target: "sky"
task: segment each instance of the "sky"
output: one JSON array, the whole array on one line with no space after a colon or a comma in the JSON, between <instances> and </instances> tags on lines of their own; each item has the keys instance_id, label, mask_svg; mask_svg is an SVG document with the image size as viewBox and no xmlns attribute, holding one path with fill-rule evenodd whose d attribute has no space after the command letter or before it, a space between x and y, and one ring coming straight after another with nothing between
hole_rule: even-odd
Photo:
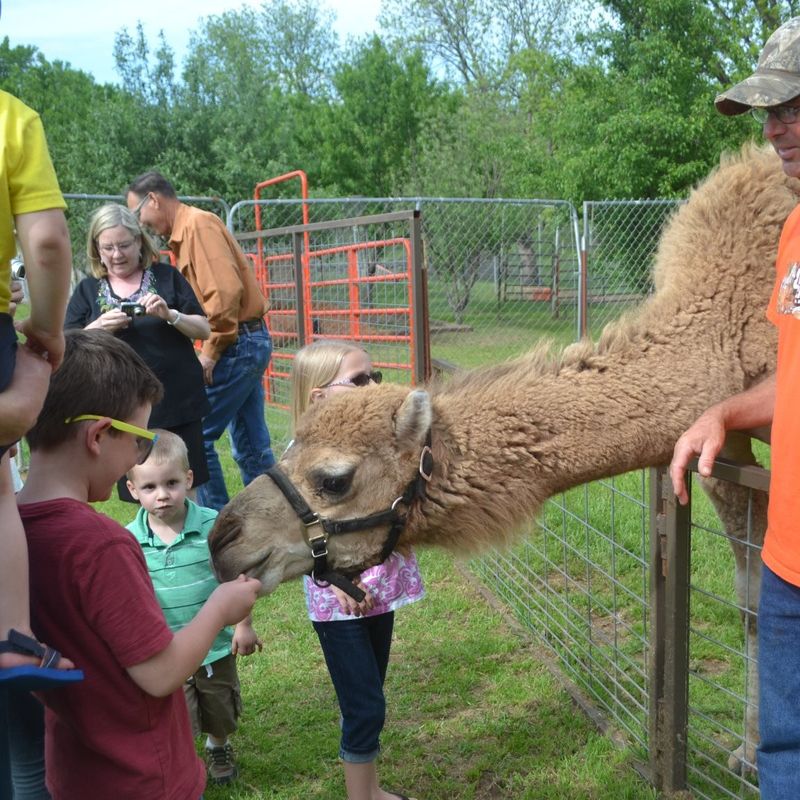
<instances>
[{"instance_id":1,"label":"sky","mask_svg":"<svg viewBox=\"0 0 800 800\"><path fill-rule=\"evenodd\" d=\"M159 31L163 30L168 43L175 52L177 65L181 65L191 31L197 29L200 18L248 6L259 9L263 0L134 0L118 2L111 0L2 0L2 13L0 17L0 37L8 36L12 47L18 45L36 45L49 62L60 60L93 75L97 83L118 82L113 59L114 34L124 26L133 34L138 21L142 22L148 42L155 46ZM380 0L319 0L320 6L333 10L337 17L336 30L343 42L349 35L360 36L377 29L377 16L380 9Z\"/></svg>"}]
</instances>

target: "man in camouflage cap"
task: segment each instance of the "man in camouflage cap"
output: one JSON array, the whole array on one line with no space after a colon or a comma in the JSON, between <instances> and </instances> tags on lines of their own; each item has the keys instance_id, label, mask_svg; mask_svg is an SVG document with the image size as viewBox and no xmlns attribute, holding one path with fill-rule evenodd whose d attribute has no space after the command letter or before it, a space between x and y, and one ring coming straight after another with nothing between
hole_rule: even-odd
<instances>
[{"instance_id":1,"label":"man in camouflage cap","mask_svg":"<svg viewBox=\"0 0 800 800\"><path fill-rule=\"evenodd\" d=\"M718 95L715 101L716 108L723 114L730 116L744 113L753 108L767 108L784 104L800 95L800 16L791 19L779 28L770 36L761 53L757 67L753 74L728 90Z\"/></svg>"},{"instance_id":2,"label":"man in camouflage cap","mask_svg":"<svg viewBox=\"0 0 800 800\"><path fill-rule=\"evenodd\" d=\"M766 316L777 327L779 340L777 371L759 384L708 409L676 442L670 473L680 503L686 503L685 470L691 458L697 454L699 474L707 476L729 430L746 430L772 424L771 477L768 524L762 555L763 564L758 617L760 742L757 759L761 800L800 800L800 508L798 503L800 482L800 277L800 206L796 207L784 224L777 256L777 275ZM800 16L783 24L766 42L754 73L716 98L715 105L720 112L730 116L749 112L763 125L763 133L780 158L786 175L800 179Z\"/></svg>"}]
</instances>

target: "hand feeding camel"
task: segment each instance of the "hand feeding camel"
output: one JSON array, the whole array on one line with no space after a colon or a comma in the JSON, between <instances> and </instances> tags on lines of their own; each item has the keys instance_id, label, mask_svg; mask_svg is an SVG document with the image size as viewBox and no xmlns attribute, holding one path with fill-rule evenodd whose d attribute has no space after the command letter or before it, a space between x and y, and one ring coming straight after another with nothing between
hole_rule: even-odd
<instances>
[{"instance_id":1,"label":"hand feeding camel","mask_svg":"<svg viewBox=\"0 0 800 800\"><path fill-rule=\"evenodd\" d=\"M554 494L589 481L669 461L675 440L707 406L756 382L774 369L776 337L764 314L774 280L774 261L781 225L800 198L800 183L785 177L772 150L749 147L739 156L726 158L677 213L662 236L655 267L656 293L640 308L605 329L597 345L582 341L553 358L542 347L507 363L462 373L450 381L421 391L386 384L339 395L310 409L280 467L319 517L337 520L359 518L389 508L419 473L420 453L430 436L434 466L424 499L410 500L401 545L439 545L461 553L506 542ZM304 525L271 479L262 475L229 503L220 515L210 539L215 568L223 580L243 571L260 579L267 594L281 582L308 572L313 567ZM327 562L342 573L354 574L379 560L388 528L385 523L368 530L329 537ZM729 535L736 541L747 537L747 495L729 484L709 482L709 493ZM745 546L735 546L740 605L753 607L758 594L760 559L747 557ZM753 763L758 721L754 707L748 709L746 753L741 747L731 761ZM731 436L725 453L740 462L755 463L748 437ZM754 536L763 537L766 516L764 497L755 502ZM748 625L751 653L755 653L754 625Z\"/></svg>"}]
</instances>

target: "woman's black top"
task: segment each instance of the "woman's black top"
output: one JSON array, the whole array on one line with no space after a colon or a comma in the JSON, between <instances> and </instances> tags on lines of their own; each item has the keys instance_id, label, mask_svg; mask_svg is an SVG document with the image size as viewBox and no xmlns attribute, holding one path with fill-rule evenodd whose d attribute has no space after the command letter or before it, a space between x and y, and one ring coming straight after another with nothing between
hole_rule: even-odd
<instances>
[{"instance_id":1,"label":"woman's black top","mask_svg":"<svg viewBox=\"0 0 800 800\"><path fill-rule=\"evenodd\" d=\"M164 396L161 402L151 410L149 428L165 428L185 424L202 418L209 410L201 367L190 339L174 327L157 317L146 315L133 317L129 327L116 333L117 337L129 344L153 371L164 386ZM150 266L155 292L164 299L168 307L183 314L206 315L189 284L179 271L168 264L157 263ZM76 287L70 299L66 313L65 328L83 328L101 315L101 280L87 276ZM112 293L104 292L102 302L108 307L108 303L128 302L128 298L118 298Z\"/></svg>"}]
</instances>

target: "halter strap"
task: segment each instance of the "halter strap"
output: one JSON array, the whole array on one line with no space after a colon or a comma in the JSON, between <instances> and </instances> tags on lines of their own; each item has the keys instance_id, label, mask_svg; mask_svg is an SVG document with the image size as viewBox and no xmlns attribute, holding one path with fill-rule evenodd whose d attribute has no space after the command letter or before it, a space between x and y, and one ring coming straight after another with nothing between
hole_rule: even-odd
<instances>
[{"instance_id":1,"label":"halter strap","mask_svg":"<svg viewBox=\"0 0 800 800\"><path fill-rule=\"evenodd\" d=\"M380 561L385 561L394 549L407 520L407 510L417 499L422 500L426 497L426 487L432 476L433 464L431 445L431 434L429 429L426 439L426 443L421 452L417 473L400 497L396 498L389 508L364 517L336 520L323 518L313 511L291 481L276 464L265 472L281 491L305 527L304 534L314 560L311 577L320 586L333 584L360 603L366 594L345 576L330 569L327 562L327 542L329 536L356 532L387 524L391 525L381 550ZM317 524L322 529L313 535L310 529Z\"/></svg>"}]
</instances>

